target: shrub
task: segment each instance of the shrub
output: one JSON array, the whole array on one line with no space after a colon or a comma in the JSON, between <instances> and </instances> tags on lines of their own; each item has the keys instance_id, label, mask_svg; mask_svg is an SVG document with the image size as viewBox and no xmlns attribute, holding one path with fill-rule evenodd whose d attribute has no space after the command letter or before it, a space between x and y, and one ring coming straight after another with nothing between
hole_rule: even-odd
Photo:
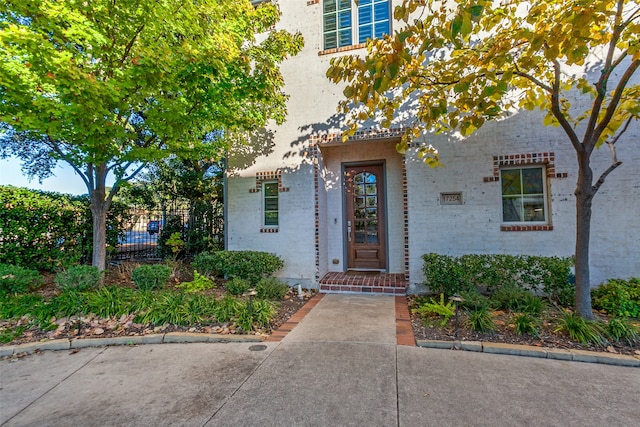
<instances>
[{"instance_id":1,"label":"shrub","mask_svg":"<svg viewBox=\"0 0 640 427\"><path fill-rule=\"evenodd\" d=\"M5 294L24 293L38 286L42 283L42 277L37 271L14 265L4 264L0 264L0 295Z\"/></svg>"},{"instance_id":2,"label":"shrub","mask_svg":"<svg viewBox=\"0 0 640 427\"><path fill-rule=\"evenodd\" d=\"M462 306L467 309L472 311L483 308L488 308L490 305L490 300L485 296L481 294L478 291L474 290L472 291L464 291L460 293L461 298L463 299Z\"/></svg>"},{"instance_id":3,"label":"shrub","mask_svg":"<svg viewBox=\"0 0 640 427\"><path fill-rule=\"evenodd\" d=\"M194 269L194 280L190 282L183 282L176 286L188 293L201 292L210 289L215 288L217 284L210 279L198 273L198 271Z\"/></svg>"},{"instance_id":4,"label":"shrub","mask_svg":"<svg viewBox=\"0 0 640 427\"><path fill-rule=\"evenodd\" d=\"M135 269L132 274L132 279L138 288L142 290L150 290L162 288L170 277L172 271L168 266L159 264L153 265L143 265Z\"/></svg>"},{"instance_id":5,"label":"shrub","mask_svg":"<svg viewBox=\"0 0 640 427\"><path fill-rule=\"evenodd\" d=\"M593 304L594 308L603 310L612 315L622 317L631 317L640 318L640 278L633 278L629 280L612 279L592 291Z\"/></svg>"},{"instance_id":6,"label":"shrub","mask_svg":"<svg viewBox=\"0 0 640 427\"><path fill-rule=\"evenodd\" d=\"M587 344L591 343L596 344L602 344L604 341L602 324L592 321L587 321L573 312L565 311L560 326L555 331L563 331L567 332L570 338L583 344Z\"/></svg>"},{"instance_id":7,"label":"shrub","mask_svg":"<svg viewBox=\"0 0 640 427\"><path fill-rule=\"evenodd\" d=\"M245 292L250 288L250 283L246 280L238 277L234 277L226 282L225 287L227 291L232 295L237 295L235 296L241 295Z\"/></svg>"},{"instance_id":8,"label":"shrub","mask_svg":"<svg viewBox=\"0 0 640 427\"><path fill-rule=\"evenodd\" d=\"M220 251L211 253L202 253L195 257L193 266L207 275L223 275L228 279L235 277L247 280L252 284L256 284L261 278L268 276L280 269L284 266L282 259L276 255L265 252L249 251Z\"/></svg>"},{"instance_id":9,"label":"shrub","mask_svg":"<svg viewBox=\"0 0 640 427\"><path fill-rule=\"evenodd\" d=\"M503 287L497 290L490 298L492 304L496 309L517 310L523 300L529 296L534 296L529 292L520 288L512 286L507 287Z\"/></svg>"},{"instance_id":10,"label":"shrub","mask_svg":"<svg viewBox=\"0 0 640 427\"><path fill-rule=\"evenodd\" d=\"M97 267L85 265L75 265L57 274L55 280L58 287L64 291L69 290L85 291L96 287L100 284L102 275Z\"/></svg>"},{"instance_id":11,"label":"shrub","mask_svg":"<svg viewBox=\"0 0 640 427\"><path fill-rule=\"evenodd\" d=\"M567 298L571 299L573 292L573 286L569 281L572 258L525 256L503 255L486 255L470 254L457 257L430 253L422 257L424 262L423 269L426 280L425 285L433 292L452 295L481 289L488 292L495 292L505 286L514 286L527 290L544 292L552 298L566 304Z\"/></svg>"},{"instance_id":12,"label":"shrub","mask_svg":"<svg viewBox=\"0 0 640 427\"><path fill-rule=\"evenodd\" d=\"M515 315L512 320L512 324L515 326L515 330L516 334L520 335L527 334L534 336L538 336L537 320L529 314L525 313L521 313Z\"/></svg>"},{"instance_id":13,"label":"shrub","mask_svg":"<svg viewBox=\"0 0 640 427\"><path fill-rule=\"evenodd\" d=\"M257 297L262 299L277 300L282 300L289 290L289 286L273 277L269 277L260 279L257 284L255 289L257 293Z\"/></svg>"},{"instance_id":14,"label":"shrub","mask_svg":"<svg viewBox=\"0 0 640 427\"><path fill-rule=\"evenodd\" d=\"M640 330L628 321L622 318L612 318L608 323L606 329L606 335L614 341L618 341L625 340L630 346L635 342L640 341Z\"/></svg>"},{"instance_id":15,"label":"shrub","mask_svg":"<svg viewBox=\"0 0 640 427\"><path fill-rule=\"evenodd\" d=\"M494 323L490 312L487 306L482 306L484 307L479 307L469 312L468 311L469 325L472 330L482 333L494 331L496 327L495 323Z\"/></svg>"},{"instance_id":16,"label":"shrub","mask_svg":"<svg viewBox=\"0 0 640 427\"><path fill-rule=\"evenodd\" d=\"M443 319L440 324L442 326L446 325L450 317L455 316L455 305L453 301L445 303L444 298L445 298L444 294L440 294L440 300L438 301L431 297L430 300L422 303L416 310L423 318L435 315L443 316Z\"/></svg>"},{"instance_id":17,"label":"shrub","mask_svg":"<svg viewBox=\"0 0 640 427\"><path fill-rule=\"evenodd\" d=\"M37 191L9 186L0 186L0 227L4 238L0 240L0 263L12 264L32 269L52 271L91 258L92 237L92 223L88 196L71 196L58 193ZM107 225L106 238L110 247L115 247L118 243L118 239L124 236L126 224L130 216L128 206L114 200L107 214Z\"/></svg>"}]
</instances>

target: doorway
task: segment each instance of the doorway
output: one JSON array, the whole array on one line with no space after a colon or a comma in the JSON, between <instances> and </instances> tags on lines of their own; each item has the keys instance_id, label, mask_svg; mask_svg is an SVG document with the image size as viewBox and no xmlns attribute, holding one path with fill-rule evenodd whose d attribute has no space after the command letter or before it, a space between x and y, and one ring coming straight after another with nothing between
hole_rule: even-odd
<instances>
[{"instance_id":1,"label":"doorway","mask_svg":"<svg viewBox=\"0 0 640 427\"><path fill-rule=\"evenodd\" d=\"M370 164L344 165L345 228L346 236L347 269L360 270L386 270L387 266L386 253L386 223L385 206L384 163L379 162Z\"/></svg>"}]
</instances>

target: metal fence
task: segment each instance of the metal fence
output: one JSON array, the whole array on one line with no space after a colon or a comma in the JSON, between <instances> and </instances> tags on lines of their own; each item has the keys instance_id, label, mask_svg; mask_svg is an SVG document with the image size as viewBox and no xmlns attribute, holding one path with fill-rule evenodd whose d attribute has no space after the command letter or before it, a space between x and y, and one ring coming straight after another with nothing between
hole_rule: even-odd
<instances>
[{"instance_id":1,"label":"metal fence","mask_svg":"<svg viewBox=\"0 0 640 427\"><path fill-rule=\"evenodd\" d=\"M205 250L219 250L224 249L224 222L221 202L212 205L198 206L187 209L170 209L152 211L135 208L130 212L131 216L124 235L110 257L111 261L161 259L173 256L187 258ZM166 242L175 233L179 233L179 238L184 244L180 251L174 253L170 242Z\"/></svg>"}]
</instances>

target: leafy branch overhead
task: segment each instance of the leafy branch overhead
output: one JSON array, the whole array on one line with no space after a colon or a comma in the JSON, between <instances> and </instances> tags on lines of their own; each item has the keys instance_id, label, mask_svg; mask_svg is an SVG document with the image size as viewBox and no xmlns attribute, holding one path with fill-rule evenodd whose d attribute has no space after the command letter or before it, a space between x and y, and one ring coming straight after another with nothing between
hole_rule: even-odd
<instances>
[{"instance_id":1,"label":"leafy branch overhead","mask_svg":"<svg viewBox=\"0 0 640 427\"><path fill-rule=\"evenodd\" d=\"M426 131L441 132L457 131L467 137L487 121L505 117L520 109L545 111L544 125L562 126L575 150L590 151L606 142L614 143L629 121L640 117L640 85L632 84L632 77L640 65L640 8L636 2L619 0L587 1L572 0L506 1L499 2L476 0L444 1L405 0L394 12L394 17L404 24L393 35L367 42L367 56L350 55L333 59L327 76L335 82L347 82L340 110L351 115L345 137L352 135L363 120L375 119L385 128L399 121L398 113L410 103L414 111L413 122L401 124L409 127L397 149L404 152L411 140ZM438 163L437 151L423 147L426 162L434 166Z\"/></svg>"}]
</instances>

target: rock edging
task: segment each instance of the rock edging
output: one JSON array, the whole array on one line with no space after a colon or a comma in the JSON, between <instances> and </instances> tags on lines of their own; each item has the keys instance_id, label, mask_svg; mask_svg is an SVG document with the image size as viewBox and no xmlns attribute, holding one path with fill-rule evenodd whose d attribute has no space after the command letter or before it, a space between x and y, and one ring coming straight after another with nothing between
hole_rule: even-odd
<instances>
[{"instance_id":1,"label":"rock edging","mask_svg":"<svg viewBox=\"0 0 640 427\"><path fill-rule=\"evenodd\" d=\"M552 359L559 360L604 364L631 367L640 367L640 356L634 356L596 352L580 350L568 350L520 345L475 341L449 341L427 340L417 340L417 346L425 348L460 350L471 351L495 354L511 355Z\"/></svg>"}]
</instances>

